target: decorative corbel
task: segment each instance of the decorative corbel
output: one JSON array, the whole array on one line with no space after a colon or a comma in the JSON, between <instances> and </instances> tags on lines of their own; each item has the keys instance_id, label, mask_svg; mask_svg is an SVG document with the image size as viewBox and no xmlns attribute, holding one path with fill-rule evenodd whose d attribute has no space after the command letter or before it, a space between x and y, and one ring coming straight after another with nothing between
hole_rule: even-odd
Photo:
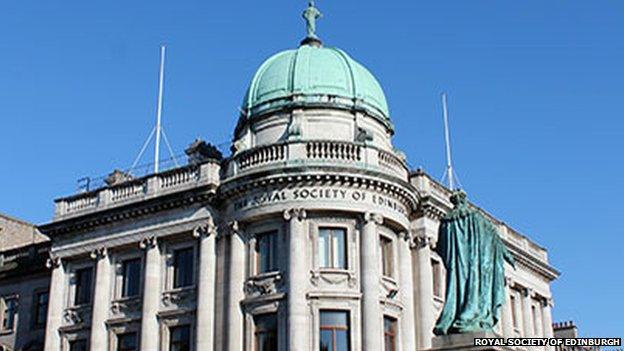
<instances>
[{"instance_id":1,"label":"decorative corbel","mask_svg":"<svg viewBox=\"0 0 624 351\"><path fill-rule=\"evenodd\" d=\"M148 236L141 239L141 241L139 243L139 247L144 250L148 250L153 248L156 247L157 243L157 241L156 237L152 236Z\"/></svg>"},{"instance_id":2,"label":"decorative corbel","mask_svg":"<svg viewBox=\"0 0 624 351\"><path fill-rule=\"evenodd\" d=\"M90 256L92 260L98 261L103 258L107 256L107 248L103 247L99 247L101 248L97 248L91 251Z\"/></svg>"},{"instance_id":3,"label":"decorative corbel","mask_svg":"<svg viewBox=\"0 0 624 351\"><path fill-rule=\"evenodd\" d=\"M46 261L46 267L50 269L55 269L61 266L61 258L58 256L54 255L50 253L49 257Z\"/></svg>"},{"instance_id":4,"label":"decorative corbel","mask_svg":"<svg viewBox=\"0 0 624 351\"><path fill-rule=\"evenodd\" d=\"M202 224L201 224L194 228L193 233L193 237L197 239L199 239L204 238L216 233L217 229L211 216Z\"/></svg>"},{"instance_id":5,"label":"decorative corbel","mask_svg":"<svg viewBox=\"0 0 624 351\"><path fill-rule=\"evenodd\" d=\"M365 212L364 215L364 220L365 224L372 222L378 225L381 225L383 222L383 216L377 213L369 212Z\"/></svg>"},{"instance_id":6,"label":"decorative corbel","mask_svg":"<svg viewBox=\"0 0 624 351\"><path fill-rule=\"evenodd\" d=\"M283 217L286 221L290 221L292 219L299 220L297 221L302 221L307 218L307 213L305 209L301 208L291 208L293 209L288 209L283 212Z\"/></svg>"}]
</instances>

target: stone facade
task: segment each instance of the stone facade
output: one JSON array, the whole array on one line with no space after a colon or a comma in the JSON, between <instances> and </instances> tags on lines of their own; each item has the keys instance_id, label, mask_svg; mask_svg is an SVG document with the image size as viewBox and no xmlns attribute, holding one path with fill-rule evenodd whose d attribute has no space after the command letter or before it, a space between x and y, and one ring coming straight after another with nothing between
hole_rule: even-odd
<instances>
[{"instance_id":1,"label":"stone facade","mask_svg":"<svg viewBox=\"0 0 624 351\"><path fill-rule=\"evenodd\" d=\"M0 350L43 350L48 290L50 279L49 271L45 265L48 255L49 241L31 224L0 214Z\"/></svg>"}]
</instances>

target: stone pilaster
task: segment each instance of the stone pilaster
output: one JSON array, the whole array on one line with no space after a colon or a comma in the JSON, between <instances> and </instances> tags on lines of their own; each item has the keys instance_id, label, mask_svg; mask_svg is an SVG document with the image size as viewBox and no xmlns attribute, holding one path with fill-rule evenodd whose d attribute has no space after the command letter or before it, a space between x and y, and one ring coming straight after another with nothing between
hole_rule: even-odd
<instances>
[{"instance_id":1,"label":"stone pilaster","mask_svg":"<svg viewBox=\"0 0 624 351\"><path fill-rule=\"evenodd\" d=\"M157 313L160 305L161 283L161 253L155 237L147 237L142 239L139 245L145 252L144 280L141 333L141 350L146 351L158 350L159 344L159 326L157 318Z\"/></svg>"},{"instance_id":2,"label":"stone pilaster","mask_svg":"<svg viewBox=\"0 0 624 351\"><path fill-rule=\"evenodd\" d=\"M381 309L379 300L380 296L380 276L379 235L377 226L383 223L383 219L381 215L370 213L364 214L364 222L363 229L361 233L361 250L360 254L361 262L362 302L362 345L364 350L371 351L378 351L382 350L382 338L383 334Z\"/></svg>"},{"instance_id":3,"label":"stone pilaster","mask_svg":"<svg viewBox=\"0 0 624 351\"><path fill-rule=\"evenodd\" d=\"M553 302L552 298L545 298L542 302L542 323L543 337L548 338L553 338L552 315L552 310ZM551 346L547 346L546 350L552 351L555 348Z\"/></svg>"},{"instance_id":4,"label":"stone pilaster","mask_svg":"<svg viewBox=\"0 0 624 351\"><path fill-rule=\"evenodd\" d=\"M205 224L196 228L193 233L194 237L199 240L199 262L197 292L196 325L196 345L195 350L201 350L210 351L214 349L214 333L215 329L214 322L215 313L216 275L216 249L215 245L216 229L212 220L210 218Z\"/></svg>"},{"instance_id":5,"label":"stone pilaster","mask_svg":"<svg viewBox=\"0 0 624 351\"><path fill-rule=\"evenodd\" d=\"M226 342L227 340L226 350L243 350L244 325L244 318L241 306L241 302L245 297L244 291L245 273L245 246L239 224L236 220L228 224L228 233L230 245L229 255L230 255L228 282L227 315L227 330Z\"/></svg>"},{"instance_id":6,"label":"stone pilaster","mask_svg":"<svg viewBox=\"0 0 624 351\"><path fill-rule=\"evenodd\" d=\"M288 260L289 264L288 271L288 350L297 351L310 350L309 331L309 316L306 297L306 282L308 275L307 271L306 238L305 226L306 212L304 209L290 209L283 212L284 219L288 222L288 241L289 245Z\"/></svg>"},{"instance_id":7,"label":"stone pilaster","mask_svg":"<svg viewBox=\"0 0 624 351\"><path fill-rule=\"evenodd\" d=\"M522 304L523 326L523 333L524 331L523 337L529 338L533 336L533 323L531 311L531 290L528 288L524 288L522 295L522 301L521 306Z\"/></svg>"},{"instance_id":8,"label":"stone pilaster","mask_svg":"<svg viewBox=\"0 0 624 351\"><path fill-rule=\"evenodd\" d=\"M511 300L510 293L510 289L512 282L510 278L506 278L505 281L505 302L501 309L501 321L498 323L502 323L502 332L504 337L509 338L514 337L513 322L513 314L512 310L514 307Z\"/></svg>"},{"instance_id":9,"label":"stone pilaster","mask_svg":"<svg viewBox=\"0 0 624 351\"><path fill-rule=\"evenodd\" d=\"M403 312L401 318L401 332L402 350L416 350L415 319L413 283L412 255L410 246L412 238L409 232L403 232L399 234L400 239L399 241L399 251L400 268L399 275L400 283L401 299L403 306Z\"/></svg>"},{"instance_id":10,"label":"stone pilaster","mask_svg":"<svg viewBox=\"0 0 624 351\"><path fill-rule=\"evenodd\" d=\"M52 270L51 277L47 319L45 337L45 351L57 351L61 350L61 341L59 331L59 329L62 325L63 312L66 290L66 273L65 268L59 257L51 256L46 263L47 267Z\"/></svg>"},{"instance_id":11,"label":"stone pilaster","mask_svg":"<svg viewBox=\"0 0 624 351\"><path fill-rule=\"evenodd\" d=\"M417 220L414 232L413 248L415 273L414 271L414 296L416 296L416 311L417 329L416 333L418 345L418 349L428 349L432 347L433 330L436 320L436 316L434 307L433 286L433 274L431 260L431 248L433 244L433 238L437 237L438 222L432 218L425 216Z\"/></svg>"},{"instance_id":12,"label":"stone pilaster","mask_svg":"<svg viewBox=\"0 0 624 351\"><path fill-rule=\"evenodd\" d=\"M108 313L111 299L111 263L106 248L93 250L90 257L96 261L94 296L92 310L91 335L90 340L91 350L108 350L108 341L107 328L105 323L108 317Z\"/></svg>"}]
</instances>

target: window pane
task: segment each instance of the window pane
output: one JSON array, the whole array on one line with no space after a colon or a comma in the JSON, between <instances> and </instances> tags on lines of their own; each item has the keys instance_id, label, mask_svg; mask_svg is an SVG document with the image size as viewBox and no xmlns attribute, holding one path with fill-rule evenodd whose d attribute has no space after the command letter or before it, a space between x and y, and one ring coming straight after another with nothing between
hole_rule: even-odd
<instances>
[{"instance_id":1,"label":"window pane","mask_svg":"<svg viewBox=\"0 0 624 351\"><path fill-rule=\"evenodd\" d=\"M349 349L349 337L348 330L337 330L336 333L336 340L335 351L348 351Z\"/></svg>"},{"instance_id":2,"label":"window pane","mask_svg":"<svg viewBox=\"0 0 624 351\"><path fill-rule=\"evenodd\" d=\"M36 302L35 321L35 325L39 326L43 326L46 322L47 318L47 314L48 298L49 296L48 292L41 292L36 295Z\"/></svg>"},{"instance_id":3,"label":"window pane","mask_svg":"<svg viewBox=\"0 0 624 351\"><path fill-rule=\"evenodd\" d=\"M321 330L320 335L320 351L334 351L333 344L333 331L331 330Z\"/></svg>"},{"instance_id":4,"label":"window pane","mask_svg":"<svg viewBox=\"0 0 624 351\"><path fill-rule=\"evenodd\" d=\"M277 270L277 262L276 258L277 242L275 233L267 233L259 236L258 239L256 251L258 256L258 273L262 273L269 272Z\"/></svg>"},{"instance_id":5,"label":"window pane","mask_svg":"<svg viewBox=\"0 0 624 351\"><path fill-rule=\"evenodd\" d=\"M397 334L396 319L389 317L384 317L384 339L385 351L396 351L396 336Z\"/></svg>"},{"instance_id":6,"label":"window pane","mask_svg":"<svg viewBox=\"0 0 624 351\"><path fill-rule=\"evenodd\" d=\"M328 229L319 229L319 244L318 242L319 249L319 267L324 268L330 267L330 263L329 250L330 245L329 243L330 233Z\"/></svg>"},{"instance_id":7,"label":"window pane","mask_svg":"<svg viewBox=\"0 0 624 351\"><path fill-rule=\"evenodd\" d=\"M193 267L194 263L193 256L194 251L193 248L185 248L187 249L176 250L174 253L174 288L189 286L193 284Z\"/></svg>"},{"instance_id":8,"label":"window pane","mask_svg":"<svg viewBox=\"0 0 624 351\"><path fill-rule=\"evenodd\" d=\"M190 351L190 326L186 325L184 326L171 327L170 332L170 346L169 351Z\"/></svg>"},{"instance_id":9,"label":"window pane","mask_svg":"<svg viewBox=\"0 0 624 351\"><path fill-rule=\"evenodd\" d=\"M76 280L75 299L75 304L78 305L83 304L87 304L91 302L92 274L92 268L87 268L76 270L75 275Z\"/></svg>"},{"instance_id":10,"label":"window pane","mask_svg":"<svg viewBox=\"0 0 624 351\"><path fill-rule=\"evenodd\" d=\"M254 317L255 329L256 351L277 351L277 319L276 314L265 314Z\"/></svg>"},{"instance_id":11,"label":"window pane","mask_svg":"<svg viewBox=\"0 0 624 351\"><path fill-rule=\"evenodd\" d=\"M338 311L321 311L321 327L328 326L334 327L337 326L344 327L346 328L348 324L348 312Z\"/></svg>"},{"instance_id":12,"label":"window pane","mask_svg":"<svg viewBox=\"0 0 624 351\"><path fill-rule=\"evenodd\" d=\"M69 344L69 347L70 351L87 351L87 344L86 340L82 339L78 340L71 341Z\"/></svg>"},{"instance_id":13,"label":"window pane","mask_svg":"<svg viewBox=\"0 0 624 351\"><path fill-rule=\"evenodd\" d=\"M122 334L117 336L118 340L117 349L119 351L134 351L138 350L138 341L137 334L135 333L128 333L126 334Z\"/></svg>"},{"instance_id":14,"label":"window pane","mask_svg":"<svg viewBox=\"0 0 624 351\"><path fill-rule=\"evenodd\" d=\"M385 237L381 237L380 241L381 245L382 257L382 271L384 276L392 276L393 270L393 266L392 262L393 258L392 251L392 240Z\"/></svg>"},{"instance_id":15,"label":"window pane","mask_svg":"<svg viewBox=\"0 0 624 351\"><path fill-rule=\"evenodd\" d=\"M13 330L14 326L15 319L15 315L17 311L17 300L14 298L9 298L4 301L4 309L2 317L2 330Z\"/></svg>"},{"instance_id":16,"label":"window pane","mask_svg":"<svg viewBox=\"0 0 624 351\"><path fill-rule=\"evenodd\" d=\"M346 269L346 244L345 246L346 240L346 231L343 229L337 229L333 231L334 237L334 243L333 248L334 246L334 268L339 268Z\"/></svg>"},{"instance_id":17,"label":"window pane","mask_svg":"<svg viewBox=\"0 0 624 351\"><path fill-rule=\"evenodd\" d=\"M133 259L131 260L124 261L123 266L123 282L122 297L135 296L140 295L141 269L141 259Z\"/></svg>"}]
</instances>

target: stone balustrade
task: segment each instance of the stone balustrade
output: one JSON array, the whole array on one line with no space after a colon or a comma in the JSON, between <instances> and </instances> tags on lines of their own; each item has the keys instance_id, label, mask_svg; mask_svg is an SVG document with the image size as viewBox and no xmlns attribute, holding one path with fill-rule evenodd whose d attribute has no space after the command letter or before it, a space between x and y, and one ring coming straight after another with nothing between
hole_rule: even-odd
<instances>
[{"instance_id":1,"label":"stone balustrade","mask_svg":"<svg viewBox=\"0 0 624 351\"><path fill-rule=\"evenodd\" d=\"M263 145L243 151L235 155L231 160L228 167L228 176L230 177L279 166L304 165L332 165L345 166L349 165L369 169L374 169L407 180L408 171L405 162L391 151L383 150L368 144L329 140L314 140L302 141L298 140L268 145Z\"/></svg>"},{"instance_id":2,"label":"stone balustrade","mask_svg":"<svg viewBox=\"0 0 624 351\"><path fill-rule=\"evenodd\" d=\"M198 165L189 165L135 179L112 186L107 186L91 191L55 200L56 205L55 220L60 220L131 203L138 202L163 195L185 190L200 186L211 184L218 185L220 180L220 165L214 161Z\"/></svg>"}]
</instances>

